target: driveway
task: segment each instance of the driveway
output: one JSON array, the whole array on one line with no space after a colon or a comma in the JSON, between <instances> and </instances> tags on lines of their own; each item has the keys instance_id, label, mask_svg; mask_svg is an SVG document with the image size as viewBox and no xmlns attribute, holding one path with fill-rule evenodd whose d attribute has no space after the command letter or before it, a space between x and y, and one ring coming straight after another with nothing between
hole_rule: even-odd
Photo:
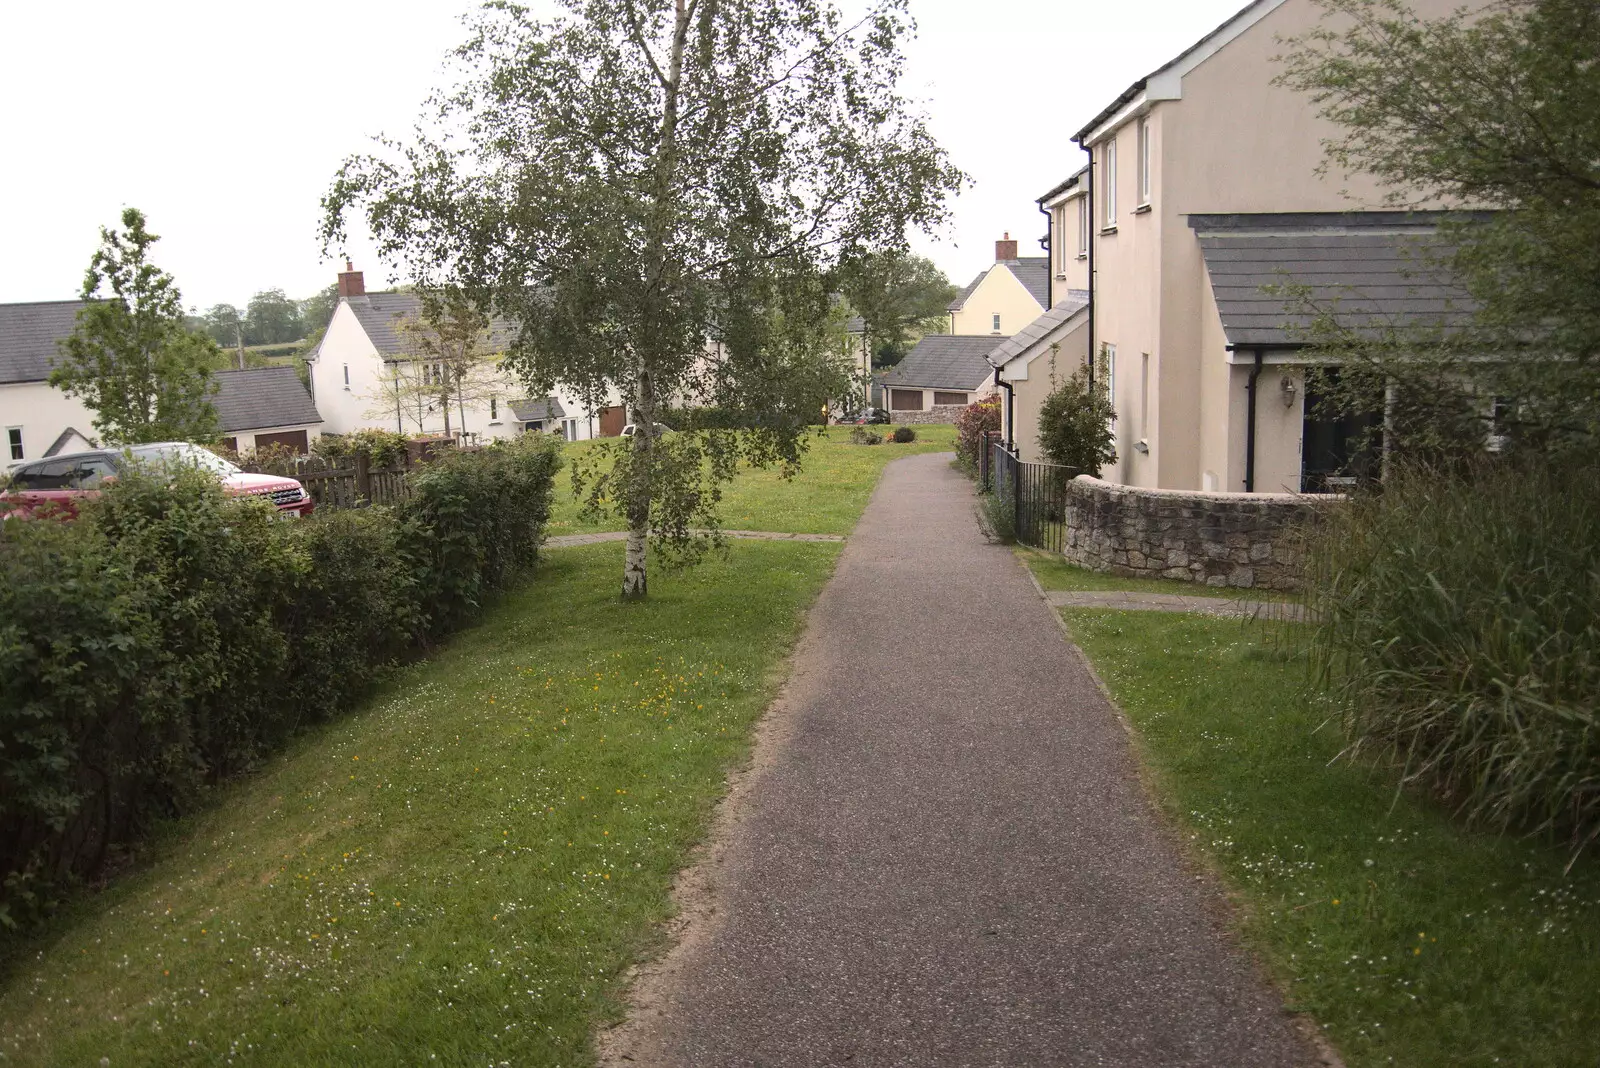
<instances>
[{"instance_id":1,"label":"driveway","mask_svg":"<svg viewBox=\"0 0 1600 1068\"><path fill-rule=\"evenodd\" d=\"M892 463L810 617L784 698L771 716L753 768L725 807L686 938L638 985L635 1017L603 1042L606 1063L676 1066L988 1066L992 1065L1273 1066L1321 1063L1229 934L1219 892L1188 866L1139 785L1127 735L1010 550L987 544L976 526L971 485L935 453Z\"/></svg>"}]
</instances>

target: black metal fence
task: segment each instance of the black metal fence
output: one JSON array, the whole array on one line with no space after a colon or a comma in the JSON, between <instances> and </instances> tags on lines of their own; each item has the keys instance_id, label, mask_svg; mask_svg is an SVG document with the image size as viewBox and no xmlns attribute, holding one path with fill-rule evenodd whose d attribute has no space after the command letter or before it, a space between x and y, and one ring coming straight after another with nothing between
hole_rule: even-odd
<instances>
[{"instance_id":1,"label":"black metal fence","mask_svg":"<svg viewBox=\"0 0 1600 1068\"><path fill-rule=\"evenodd\" d=\"M997 440L990 445L987 464L988 484L1013 517L1016 540L1021 544L1056 552L1062 552L1066 546L1067 487L1079 470L1057 465L1022 461Z\"/></svg>"}]
</instances>

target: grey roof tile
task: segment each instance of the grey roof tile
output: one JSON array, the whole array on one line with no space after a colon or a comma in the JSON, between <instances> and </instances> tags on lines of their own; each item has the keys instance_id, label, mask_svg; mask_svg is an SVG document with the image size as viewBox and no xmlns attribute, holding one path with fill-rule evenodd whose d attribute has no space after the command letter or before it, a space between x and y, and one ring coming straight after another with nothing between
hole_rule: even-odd
<instances>
[{"instance_id":1,"label":"grey roof tile","mask_svg":"<svg viewBox=\"0 0 1600 1068\"><path fill-rule=\"evenodd\" d=\"M522 422L545 421L564 418L566 413L559 399L553 396L531 399L518 399L508 402L517 420Z\"/></svg>"},{"instance_id":2,"label":"grey roof tile","mask_svg":"<svg viewBox=\"0 0 1600 1068\"><path fill-rule=\"evenodd\" d=\"M293 367L283 366L218 372L213 376L218 390L212 399L222 430L227 433L273 427L321 424L322 419Z\"/></svg>"},{"instance_id":3,"label":"grey roof tile","mask_svg":"<svg viewBox=\"0 0 1600 1068\"><path fill-rule=\"evenodd\" d=\"M405 356L411 351L401 329L402 322L420 315L421 299L413 293L371 293L361 297L345 298L358 321L378 352L384 357ZM490 324L489 343L492 350L502 351L509 347L515 333L513 325L503 318L495 318Z\"/></svg>"},{"instance_id":4,"label":"grey roof tile","mask_svg":"<svg viewBox=\"0 0 1600 1068\"><path fill-rule=\"evenodd\" d=\"M954 312L961 310L966 300L984 279L992 268L986 268L975 276L972 281L968 283L947 306L947 311Z\"/></svg>"},{"instance_id":5,"label":"grey roof tile","mask_svg":"<svg viewBox=\"0 0 1600 1068\"><path fill-rule=\"evenodd\" d=\"M42 381L48 378L60 341L69 336L75 328L78 313L87 303L79 300L0 304L0 384Z\"/></svg>"},{"instance_id":6,"label":"grey roof tile","mask_svg":"<svg viewBox=\"0 0 1600 1068\"><path fill-rule=\"evenodd\" d=\"M883 378L883 385L958 390L973 390L989 380L994 371L986 357L1005 339L992 336L939 334L926 336L894 367Z\"/></svg>"},{"instance_id":7,"label":"grey roof tile","mask_svg":"<svg viewBox=\"0 0 1600 1068\"><path fill-rule=\"evenodd\" d=\"M1311 317L1290 307L1294 298L1272 287L1305 286L1314 305L1329 310L1344 328L1373 335L1385 329L1452 328L1465 324L1477 306L1437 260L1447 250L1437 233L1444 212L1355 212L1228 215L1191 215L1227 339L1232 346L1294 346L1304 342Z\"/></svg>"},{"instance_id":8,"label":"grey roof tile","mask_svg":"<svg viewBox=\"0 0 1600 1068\"><path fill-rule=\"evenodd\" d=\"M1023 329L991 350L987 360L994 366L1001 366L1019 356L1088 306L1088 292L1081 290L1070 290L1065 298L1057 301L1056 306L1045 312Z\"/></svg>"}]
</instances>

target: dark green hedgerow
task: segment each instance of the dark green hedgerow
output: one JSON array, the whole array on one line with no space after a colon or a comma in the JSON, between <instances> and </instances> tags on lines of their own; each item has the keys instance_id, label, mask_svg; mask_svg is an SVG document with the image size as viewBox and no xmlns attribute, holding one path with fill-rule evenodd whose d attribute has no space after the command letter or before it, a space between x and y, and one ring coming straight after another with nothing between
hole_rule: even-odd
<instances>
[{"instance_id":1,"label":"dark green hedgerow","mask_svg":"<svg viewBox=\"0 0 1600 1068\"><path fill-rule=\"evenodd\" d=\"M0 879L0 927L47 910L49 891L71 877L94 877L153 820L190 810L205 787L249 767L305 726L341 712L398 658L470 620L490 593L510 585L534 560L548 514L558 455L553 443L531 436L513 443L447 457L415 475L412 498L399 507L328 513L297 523L281 523L267 503L226 498L214 478L196 470L125 476L71 522L13 520L0 524Z\"/></svg>"}]
</instances>

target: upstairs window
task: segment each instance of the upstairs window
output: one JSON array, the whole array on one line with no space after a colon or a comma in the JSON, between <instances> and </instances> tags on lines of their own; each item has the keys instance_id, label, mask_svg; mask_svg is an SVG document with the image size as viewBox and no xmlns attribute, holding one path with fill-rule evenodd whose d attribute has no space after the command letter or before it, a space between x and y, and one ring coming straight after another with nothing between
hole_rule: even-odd
<instances>
[{"instance_id":1,"label":"upstairs window","mask_svg":"<svg viewBox=\"0 0 1600 1068\"><path fill-rule=\"evenodd\" d=\"M499 422L498 407L498 402L497 397L491 397L490 404L490 422Z\"/></svg>"},{"instance_id":2,"label":"upstairs window","mask_svg":"<svg viewBox=\"0 0 1600 1068\"><path fill-rule=\"evenodd\" d=\"M350 377L348 364L343 364L343 385L347 390L350 386Z\"/></svg>"},{"instance_id":3,"label":"upstairs window","mask_svg":"<svg viewBox=\"0 0 1600 1068\"><path fill-rule=\"evenodd\" d=\"M1001 331L1001 317L999 313L995 313L992 317L992 330L997 333Z\"/></svg>"},{"instance_id":4,"label":"upstairs window","mask_svg":"<svg viewBox=\"0 0 1600 1068\"><path fill-rule=\"evenodd\" d=\"M1139 200L1141 205L1149 205L1151 198L1152 181L1151 168L1151 132L1146 118L1140 118L1137 125L1138 175Z\"/></svg>"},{"instance_id":5,"label":"upstairs window","mask_svg":"<svg viewBox=\"0 0 1600 1068\"><path fill-rule=\"evenodd\" d=\"M1102 149L1102 158L1101 175L1102 180L1103 224L1104 228L1115 228L1117 219L1116 198L1117 172L1116 142L1114 138L1106 141Z\"/></svg>"},{"instance_id":6,"label":"upstairs window","mask_svg":"<svg viewBox=\"0 0 1600 1068\"><path fill-rule=\"evenodd\" d=\"M1078 256L1084 259L1088 254L1091 222L1089 208L1089 196L1080 196L1077 200L1078 246Z\"/></svg>"}]
</instances>

